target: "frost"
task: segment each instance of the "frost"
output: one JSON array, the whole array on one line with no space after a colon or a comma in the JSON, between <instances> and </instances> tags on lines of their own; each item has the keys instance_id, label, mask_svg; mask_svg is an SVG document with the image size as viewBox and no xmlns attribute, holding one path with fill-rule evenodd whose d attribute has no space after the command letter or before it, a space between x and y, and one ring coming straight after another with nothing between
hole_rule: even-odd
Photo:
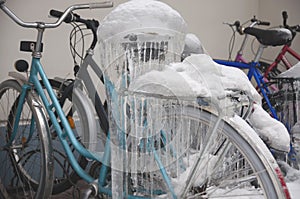
<instances>
[{"instance_id":1,"label":"frost","mask_svg":"<svg viewBox=\"0 0 300 199\"><path fill-rule=\"evenodd\" d=\"M166 4L159 1L151 0L132 0L118 6L110 13L105 17L99 28L99 39L105 40L111 37L116 34L130 30L134 30L141 29L141 31L146 28L155 28L168 29L180 32L186 32L187 27L186 23L179 13L172 8Z\"/></svg>"},{"instance_id":2,"label":"frost","mask_svg":"<svg viewBox=\"0 0 300 199\"><path fill-rule=\"evenodd\" d=\"M101 52L101 62L104 72L115 89L143 92L165 96L186 97L193 99L200 97L209 98L219 101L224 98L232 90L244 91L255 101L254 110L249 120L252 126L260 136L265 139L270 146L279 150L289 151L289 135L283 124L270 117L261 107L261 98L246 76L241 70L217 64L207 55L198 38L192 34L186 35L187 25L178 12L162 2L153 0L132 0L118 6L106 16L99 28L98 34ZM120 116L118 126L127 133L129 128L134 133L134 127L139 128L145 126L144 120L137 120L139 113L131 112L134 119L128 120L124 119L122 114L131 111L137 111L133 104L143 104L152 105L150 101L146 103L132 102L131 109L126 109L130 101L125 96L122 104L115 108L116 114L110 113L117 119L116 115ZM117 151L112 151L112 165L119 165L120 161L124 154ZM116 172L112 177L114 184L120 185L123 172L119 177ZM124 193L123 187L115 186L113 191L115 195ZM177 58L183 51L184 41L186 45L184 49L185 59L179 63ZM249 125L243 120L239 127L250 129ZM150 124L151 119L146 118L150 125L157 126L162 124L158 123ZM131 167L126 167L122 164L120 169L126 169ZM158 110L153 115L162 115ZM134 122L131 127L127 121ZM137 170L141 167L136 166L132 168ZM110 97L115 97L116 93L112 93ZM155 107L161 107L160 101ZM210 158L211 165L215 158ZM146 106L140 106L141 111ZM181 178L186 178L185 172ZM133 163L138 162L136 158ZM238 121L237 118L231 121ZM124 122L123 127L120 122ZM137 133L136 137L141 137Z\"/></svg>"},{"instance_id":3,"label":"frost","mask_svg":"<svg viewBox=\"0 0 300 199\"><path fill-rule=\"evenodd\" d=\"M200 54L198 55L192 55L188 57L181 63L174 63L168 66L162 71L152 71L141 76L135 81L134 80L129 90L144 92L155 93L162 95L168 95L198 97L210 97L217 100L226 95L226 90L239 90L246 91L253 99L256 103L254 106L254 110L249 119L252 126L263 139L272 147L278 150L289 152L289 148L290 138L287 130L283 124L273 118L259 105L261 98L244 73L238 69L220 65L216 63L206 54Z\"/></svg>"},{"instance_id":4,"label":"frost","mask_svg":"<svg viewBox=\"0 0 300 199\"><path fill-rule=\"evenodd\" d=\"M223 98L226 94L226 90L238 90L245 91L258 103L260 103L261 98L255 89L248 80L246 75L241 70L220 65L214 62L211 57L205 54L195 54L188 57L181 63L173 63L165 67L165 69L161 71L152 71L140 77L135 81L133 81L130 90L137 91L151 92L161 94L165 93L161 90L154 88L140 86L143 85L164 85L174 94L178 96L207 97L218 99ZM168 95L171 93L167 92L165 94Z\"/></svg>"},{"instance_id":5,"label":"frost","mask_svg":"<svg viewBox=\"0 0 300 199\"><path fill-rule=\"evenodd\" d=\"M300 62L299 62L296 64L288 70L284 72L283 72L276 77L283 78L300 78Z\"/></svg>"},{"instance_id":6,"label":"frost","mask_svg":"<svg viewBox=\"0 0 300 199\"><path fill-rule=\"evenodd\" d=\"M252 114L251 114L249 119L251 124L255 130L269 146L282 151L288 152L290 148L290 137L288 132L284 125L280 122L273 118L260 106L256 104L254 104L254 109Z\"/></svg>"},{"instance_id":7,"label":"frost","mask_svg":"<svg viewBox=\"0 0 300 199\"><path fill-rule=\"evenodd\" d=\"M182 58L186 58L186 57L191 55L192 54L205 54L206 50L203 47L200 40L199 39L195 34L189 33L188 33L185 38L185 43L184 50L182 54Z\"/></svg>"}]
</instances>

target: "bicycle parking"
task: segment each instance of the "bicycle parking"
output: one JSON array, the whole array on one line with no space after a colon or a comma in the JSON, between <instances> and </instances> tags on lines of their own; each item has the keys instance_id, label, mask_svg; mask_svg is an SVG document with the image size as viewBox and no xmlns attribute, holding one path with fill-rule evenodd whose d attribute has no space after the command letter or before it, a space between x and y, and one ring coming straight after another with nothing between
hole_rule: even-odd
<instances>
[{"instance_id":1,"label":"bicycle parking","mask_svg":"<svg viewBox=\"0 0 300 199\"><path fill-rule=\"evenodd\" d=\"M97 106L86 103L91 100L95 103L101 102L94 99L96 95L95 82L89 85L85 73L85 64L81 66L72 89L72 97L71 102L76 109L80 121L87 118L90 129L80 133L71 128L72 124L66 117L67 113L61 108L65 101L59 101L40 63L42 36L45 29L58 27L73 10L79 9L111 7L111 2L75 5L68 8L55 23L24 22L13 14L5 5L5 1L0 1L1 9L17 23L22 26L38 29L38 34L32 55L32 62L28 79L15 73L10 74L13 79L0 83L0 107L6 110L1 118L7 131L1 132L1 164L1 185L5 185L2 194L15 198L45 198L50 197L53 184L53 165L55 161L51 142L57 138L62 144L71 165L75 172L91 186L86 191L86 196L95 195L119 198L177 198L214 197L219 196L240 197L241 193L247 190L244 194L270 198L288 198L288 192L278 177L280 173L278 166L264 144L250 126L238 116L234 117L232 109L240 109L244 104L222 104L223 100L227 102L240 97L244 92L236 91L220 92L217 98L196 95L190 90L180 88L174 92L178 85L168 78L166 85L157 84L153 93L154 80L145 84L144 79L156 80L153 75L159 74L165 78L164 70L166 65L180 61L185 35L185 22L178 13L165 4L157 1L150 1L140 5L138 13L132 2L125 3L110 13L100 26L99 46L102 50L100 67L95 70L101 69L99 82L104 83L107 95L109 128L100 125L104 131L95 133L94 125L102 121L99 115L95 123L93 115ZM153 26L146 24L141 28L137 28L134 19L149 19L151 11L157 13L156 17L166 18L166 13L172 13L172 17L177 16L176 23L181 23L181 29L170 27L161 20ZM99 163L92 175L88 174L78 162L73 150L88 159ZM119 30L110 23L121 14L128 14L125 23L130 22L131 27L116 25L124 29L114 35L109 31L101 28L108 27ZM178 75L183 66L195 68L199 59L211 65L210 59L199 56L186 58L182 65L177 65L177 70L170 73ZM104 151L98 151L95 147L100 136L105 142ZM88 54L83 63L93 67L92 54ZM26 163L36 163L38 170L31 172ZM41 174L40 178L34 178L36 171ZM186 92L191 95L180 96L180 92ZM182 78L178 80L183 84L188 83ZM91 86L87 96L85 88ZM53 133L49 130L49 126L55 129ZM30 157L37 161L31 162ZM42 160L40 166L37 160ZM221 89L222 85L215 84ZM5 170L6 163L10 164ZM170 91L167 96L165 91ZM153 73L153 69L159 71Z\"/></svg>"}]
</instances>

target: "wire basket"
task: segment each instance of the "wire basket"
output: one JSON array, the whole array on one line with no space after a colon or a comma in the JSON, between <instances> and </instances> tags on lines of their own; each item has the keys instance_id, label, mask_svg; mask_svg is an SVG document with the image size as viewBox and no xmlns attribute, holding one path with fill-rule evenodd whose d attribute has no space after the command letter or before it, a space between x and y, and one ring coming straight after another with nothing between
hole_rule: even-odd
<instances>
[{"instance_id":1,"label":"wire basket","mask_svg":"<svg viewBox=\"0 0 300 199\"><path fill-rule=\"evenodd\" d=\"M113 191L115 198L130 190L134 190L135 194L147 195L153 197L160 195L159 190L168 190L169 183L172 183L172 187L176 187L176 180L187 177L188 168L193 166L196 155L203 145L204 139L209 130L213 125L214 121L205 124L199 121L201 109L194 99L185 99L174 97L169 97L146 93L141 93L125 91L125 92L112 93L110 107L110 117L109 115L111 135L110 135L112 178L112 184L121 186L113 186ZM189 112L195 109L196 115L191 116ZM171 197L169 194L164 197Z\"/></svg>"},{"instance_id":2,"label":"wire basket","mask_svg":"<svg viewBox=\"0 0 300 199\"><path fill-rule=\"evenodd\" d=\"M273 94L275 96L276 104L280 105L281 106L277 109L278 111L278 115L280 120L290 129L299 121L300 111L299 113L300 99L300 92L299 88L300 84L300 79L294 78L275 78L279 90L277 93Z\"/></svg>"},{"instance_id":3,"label":"wire basket","mask_svg":"<svg viewBox=\"0 0 300 199\"><path fill-rule=\"evenodd\" d=\"M101 54L102 69L105 75L117 90L122 89L127 89L132 81L133 81L138 77L150 71L155 70L161 71L169 63L180 61L182 51L184 44L184 34L170 30L154 29L144 29L142 30L134 30L127 32L121 33L103 41L102 39L100 42L100 48L105 50Z\"/></svg>"}]
</instances>

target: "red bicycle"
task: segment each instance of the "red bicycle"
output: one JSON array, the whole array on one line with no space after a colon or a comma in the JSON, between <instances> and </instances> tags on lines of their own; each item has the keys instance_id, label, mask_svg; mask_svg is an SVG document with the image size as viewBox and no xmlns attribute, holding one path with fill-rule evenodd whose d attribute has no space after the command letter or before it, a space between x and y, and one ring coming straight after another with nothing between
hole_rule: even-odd
<instances>
[{"instance_id":1,"label":"red bicycle","mask_svg":"<svg viewBox=\"0 0 300 199\"><path fill-rule=\"evenodd\" d=\"M283 47L277 56L274 62L270 64L269 63L261 62L260 63L262 67L264 73L264 77L268 79L276 76L282 72L278 68L278 64L282 63L286 70L287 69L288 69L292 67L292 66L291 62L287 59L287 54L288 54L293 57L297 60L300 61L300 54L299 54L291 48L291 46L292 42L295 37L297 32L300 32L300 25L291 26L287 25L287 20L288 16L286 11L282 11L283 23L283 27L289 29L292 33L292 40L283 46Z\"/></svg>"}]
</instances>

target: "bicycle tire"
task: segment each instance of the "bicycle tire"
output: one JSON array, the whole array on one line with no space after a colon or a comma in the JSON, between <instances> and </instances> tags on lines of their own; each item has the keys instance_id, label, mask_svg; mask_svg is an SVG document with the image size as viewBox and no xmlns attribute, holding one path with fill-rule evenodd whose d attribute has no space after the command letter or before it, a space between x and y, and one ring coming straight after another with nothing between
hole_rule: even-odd
<instances>
[{"instance_id":1,"label":"bicycle tire","mask_svg":"<svg viewBox=\"0 0 300 199\"><path fill-rule=\"evenodd\" d=\"M95 131L94 126L89 124L93 121L86 121L93 116L91 116L89 111L88 113L89 108L85 102L84 94L79 90L73 93L73 84L69 82L63 82L53 79L49 79L50 84L57 96L60 104L67 118L69 116L73 119L80 122L74 122L74 126L72 128L74 132L82 144L87 148L89 148L89 144L96 139L94 131ZM63 192L73 186L76 186L77 181L81 179L78 174L74 171L69 162L68 158L64 152L60 142L57 137L53 136L52 142L54 146L54 159L55 157L54 167L55 171L54 176L54 181L52 193L55 195ZM81 168L85 169L88 164L88 160L73 149L73 153L76 157L79 164ZM55 129L52 133L55 134ZM74 119L75 116L78 119ZM70 142L70 148L72 145Z\"/></svg>"},{"instance_id":2,"label":"bicycle tire","mask_svg":"<svg viewBox=\"0 0 300 199\"><path fill-rule=\"evenodd\" d=\"M0 154L1 161L0 168L0 175L1 181L6 191L10 198L48 198L51 194L53 178L53 158L51 141L45 115L40 102L33 92L28 92L26 96L21 115L17 135L10 145L7 143L12 131L12 127L15 121L15 113L22 88L16 80L6 80L0 84L0 91L1 125L2 130L0 134L0 143L1 141ZM33 129L33 133L30 137L29 131Z\"/></svg>"},{"instance_id":3,"label":"bicycle tire","mask_svg":"<svg viewBox=\"0 0 300 199\"><path fill-rule=\"evenodd\" d=\"M175 118L180 115L182 125L184 120L190 125L189 129L184 128L184 134L180 139L190 139L189 147L175 162L163 165L166 172L177 177L169 177L176 196L180 198L222 198L226 197L233 198L240 198L244 195L273 199L276 198L285 198L285 193L282 187L275 170L278 166L267 148L254 131L244 133L242 128L234 122L221 120L221 122L217 129L218 134L214 139L213 145L208 146L211 153L204 154L201 158L200 166L195 170L196 178L190 178L191 167L186 167L187 172L178 173L182 167L178 165L191 161L190 166L195 165L191 157L197 157L209 142L207 138L211 139L209 129L211 129L218 117L214 114L208 111L193 107L183 107L185 108L169 112L168 118ZM156 171L145 173L130 173L132 180L129 190L133 190L133 195L145 197L151 197L170 198L174 197L174 193L171 193L167 183L163 178L161 167ZM181 189L187 185L189 179L193 179L189 188L185 191ZM164 155L171 152L165 151L158 156L165 160ZM155 148L157 152L168 147L164 146ZM191 134L186 133L190 130L195 131ZM207 162L203 161L207 156ZM175 130L171 133L175 135ZM118 173L114 169L112 172ZM239 122L243 122L242 118ZM213 170L209 171L213 166ZM181 159L181 164L178 160ZM124 197L130 197L129 195ZM171 142L176 143L177 141Z\"/></svg>"},{"instance_id":4,"label":"bicycle tire","mask_svg":"<svg viewBox=\"0 0 300 199\"><path fill-rule=\"evenodd\" d=\"M244 131L242 134L242 130L237 130L241 127L234 127L225 121L221 121L224 123L220 125L222 127L221 132L228 139L232 142L233 147L239 151L240 155L244 156L245 160L250 164L251 169L253 173L257 173L257 182L253 181L249 184L251 185L260 186L261 189L263 189L264 197L269 198L284 198L285 194L279 181L276 173L274 168L269 164L274 164L275 160L273 158L269 151L266 147L264 143L262 142L254 131L245 133ZM217 116L213 114L206 111L202 111L201 116L203 115L204 121L211 120L215 121ZM190 109L188 116L199 116L199 113L195 113L195 109ZM240 125L243 120L239 120ZM255 183L260 182L260 185ZM270 160L274 161L274 162L270 162ZM250 136L251 132L253 134ZM244 136L247 135L247 137Z\"/></svg>"},{"instance_id":5,"label":"bicycle tire","mask_svg":"<svg viewBox=\"0 0 300 199\"><path fill-rule=\"evenodd\" d=\"M10 199L10 198L6 190L6 189L2 183L1 178L0 179L0 199Z\"/></svg>"}]
</instances>

